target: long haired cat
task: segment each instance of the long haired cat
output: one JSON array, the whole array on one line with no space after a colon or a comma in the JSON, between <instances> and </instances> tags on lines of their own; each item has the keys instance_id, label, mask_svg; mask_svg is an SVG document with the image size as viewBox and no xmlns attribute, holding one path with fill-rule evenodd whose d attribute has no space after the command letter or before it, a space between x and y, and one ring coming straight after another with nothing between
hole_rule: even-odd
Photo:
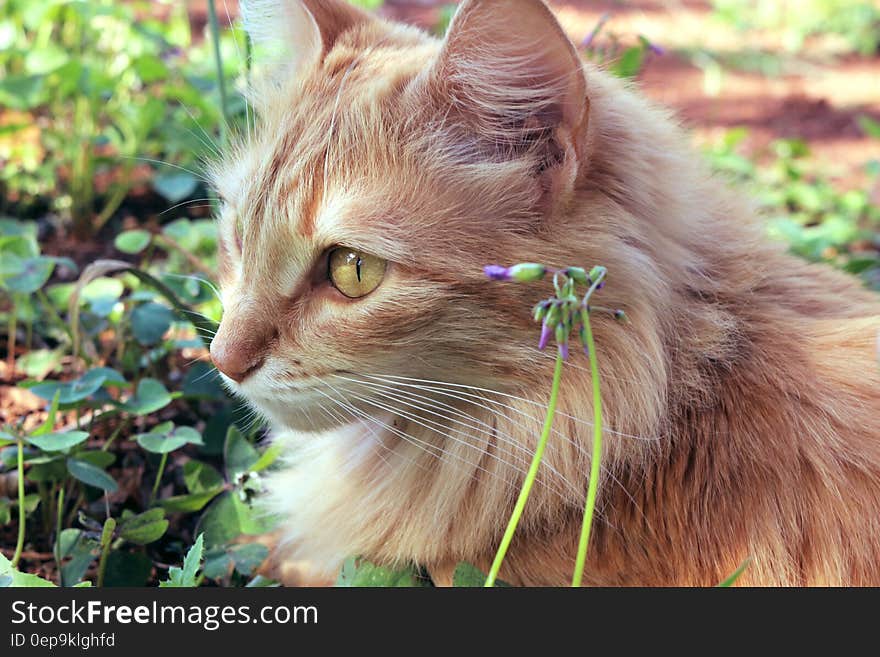
<instances>
[{"instance_id":1,"label":"long haired cat","mask_svg":"<svg viewBox=\"0 0 880 657\"><path fill-rule=\"evenodd\" d=\"M880 302L850 277L787 255L780 245L768 244L747 200L710 175L672 119L625 83L584 62L541 0L464 0L442 41L412 27L381 21L339 0L253 0L245 6L246 24L266 63L250 93L259 123L212 172L224 205L220 216L223 320L210 351L228 386L268 419L286 450L287 466L269 480L271 508L284 516L285 549L331 577L347 555L424 566L442 583L462 559L488 569L541 432L555 355L537 350L531 304L547 295L546 284L489 283L481 272L485 264L536 261L558 266L603 264L610 272L601 303L627 311L628 326L597 315L594 329L601 372L606 445L595 529L584 581L592 585L712 585L752 558L741 583L756 585L880 584L880 370L875 354ZM500 577L516 585L561 585L570 582L589 471L592 411L587 359L574 357L565 367L557 417L540 473Z\"/></svg>"}]
</instances>

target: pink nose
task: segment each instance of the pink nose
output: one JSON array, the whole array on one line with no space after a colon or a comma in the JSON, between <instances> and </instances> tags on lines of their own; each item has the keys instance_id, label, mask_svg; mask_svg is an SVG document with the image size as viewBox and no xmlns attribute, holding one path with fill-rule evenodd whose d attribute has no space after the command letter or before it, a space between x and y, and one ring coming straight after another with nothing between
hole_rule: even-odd
<instances>
[{"instance_id":1,"label":"pink nose","mask_svg":"<svg viewBox=\"0 0 880 657\"><path fill-rule=\"evenodd\" d=\"M277 335L275 328L268 324L255 324L240 316L236 318L225 317L210 346L211 358L218 370L239 384L261 367L270 348Z\"/></svg>"}]
</instances>

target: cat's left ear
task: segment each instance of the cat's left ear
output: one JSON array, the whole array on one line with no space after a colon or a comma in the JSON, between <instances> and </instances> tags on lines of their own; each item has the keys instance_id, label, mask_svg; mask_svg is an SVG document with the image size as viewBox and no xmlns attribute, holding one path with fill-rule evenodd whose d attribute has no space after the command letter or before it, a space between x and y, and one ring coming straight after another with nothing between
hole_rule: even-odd
<instances>
[{"instance_id":1,"label":"cat's left ear","mask_svg":"<svg viewBox=\"0 0 880 657\"><path fill-rule=\"evenodd\" d=\"M241 11L245 28L262 58L270 60L274 78L289 79L310 66L316 65L333 46L340 35L358 25L372 20L368 14L342 0L241 0Z\"/></svg>"},{"instance_id":2,"label":"cat's left ear","mask_svg":"<svg viewBox=\"0 0 880 657\"><path fill-rule=\"evenodd\" d=\"M589 107L586 78L577 52L552 13L541 0L464 0L453 18L438 58L429 73L431 87L440 92L469 133L486 146L494 147L502 156L536 148L545 148L543 167L554 169L553 176L567 188L571 187L585 153L589 120Z\"/></svg>"}]
</instances>

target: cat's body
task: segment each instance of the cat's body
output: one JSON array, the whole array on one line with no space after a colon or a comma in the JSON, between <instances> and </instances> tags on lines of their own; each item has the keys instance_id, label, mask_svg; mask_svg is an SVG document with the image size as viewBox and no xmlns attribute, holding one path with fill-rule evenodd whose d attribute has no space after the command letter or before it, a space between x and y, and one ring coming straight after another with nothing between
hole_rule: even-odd
<instances>
[{"instance_id":1,"label":"cat's body","mask_svg":"<svg viewBox=\"0 0 880 657\"><path fill-rule=\"evenodd\" d=\"M271 420L291 462L268 482L273 509L283 512L288 549L330 576L347 555L424 565L443 583L462 559L487 570L531 458L549 394L554 355L538 352L530 307L547 292L539 285L489 283L482 275L483 264L537 261L558 266L605 264L611 275L600 302L625 309L631 322L622 326L597 315L594 328L602 378L606 447L597 518L584 580L587 584L706 585L718 582L751 556L745 584L880 584L880 370L875 351L880 322L879 300L848 276L796 259L766 241L748 203L709 175L670 119L614 78L582 66L549 11L537 0L465 1L445 41L367 18L337 2L288 1L280 11L306 52L256 95L263 128L214 176L225 198L223 290L226 315L211 352L229 382ZM586 359L574 358L565 370L556 420L538 480L500 576L512 583L562 585L570 581L589 470L591 391ZM361 298L349 299L325 284L323 253L335 244L355 247L389 261L382 285Z\"/></svg>"}]
</instances>

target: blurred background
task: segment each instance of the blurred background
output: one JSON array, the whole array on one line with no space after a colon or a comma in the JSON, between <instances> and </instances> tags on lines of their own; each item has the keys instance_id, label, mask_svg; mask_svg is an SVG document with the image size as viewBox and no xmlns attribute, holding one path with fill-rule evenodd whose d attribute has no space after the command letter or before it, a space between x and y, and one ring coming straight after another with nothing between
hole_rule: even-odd
<instances>
[{"instance_id":1,"label":"blurred background","mask_svg":"<svg viewBox=\"0 0 880 657\"><path fill-rule=\"evenodd\" d=\"M216 201L203 180L203 165L254 118L239 94L249 76L249 44L239 26L236 1L3 0L0 13L0 549L21 568L57 583L146 584L161 579L199 532L205 535L206 582L228 585L252 583L263 576L267 549L254 538L268 529L250 514L250 498L260 491L259 474L276 456L261 445L262 427L220 389L205 349L221 310L214 290L216 237L211 215ZM862 278L864 285L880 290L880 5L876 0L553 0L549 3L584 56L635 82L648 96L674 109L713 169L757 198L769 234L806 259L827 262ZM356 4L442 35L456 5L436 0L362 0ZM120 527L102 544L101 529L112 516ZM131 530L149 510L149 532Z\"/></svg>"}]
</instances>

